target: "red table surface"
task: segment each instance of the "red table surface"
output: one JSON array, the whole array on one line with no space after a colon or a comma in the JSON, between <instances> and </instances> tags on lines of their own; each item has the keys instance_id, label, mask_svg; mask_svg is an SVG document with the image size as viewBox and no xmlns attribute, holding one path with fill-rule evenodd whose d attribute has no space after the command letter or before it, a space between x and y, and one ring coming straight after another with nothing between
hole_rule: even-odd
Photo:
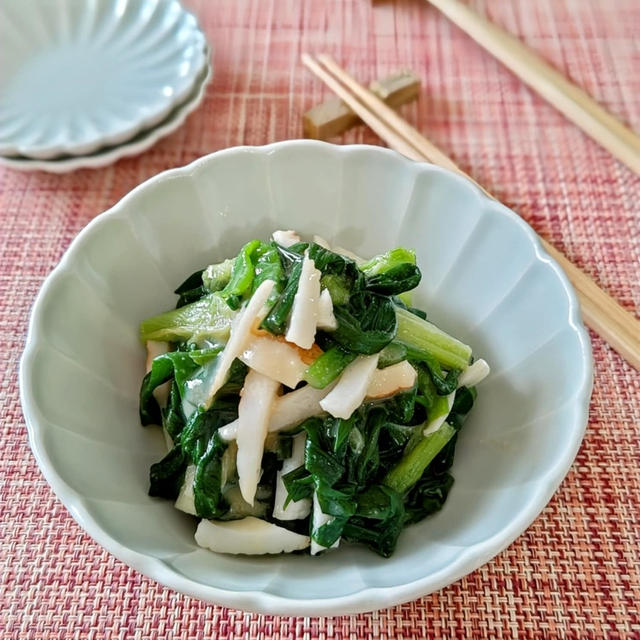
<instances>
[{"instance_id":1,"label":"red table surface","mask_svg":"<svg viewBox=\"0 0 640 640\"><path fill-rule=\"evenodd\" d=\"M370 5L369 0L194 0L188 3L196 12L213 47L214 79L201 106L180 129L142 155L99 170L83 170L62 176L0 169L0 361L1 474L0 638L389 638L640 637L640 375L593 333L595 382L587 434L571 471L545 510L518 540L482 568L436 594L390 609L351 617L307 618L261 616L210 605L163 588L111 557L80 529L46 484L31 454L19 401L17 371L33 297L76 233L145 178L221 148L302 137L301 112L328 96L327 90L300 65L300 52L329 52L363 82L405 66L417 71L424 81L420 101L402 109L403 115L447 152L460 166L522 216L631 311L640 309L640 179L533 93L424 1L408 0ZM636 0L473 0L473 6L523 40L635 130L640 130L640 3ZM380 144L378 137L360 126L340 141Z\"/></svg>"}]
</instances>

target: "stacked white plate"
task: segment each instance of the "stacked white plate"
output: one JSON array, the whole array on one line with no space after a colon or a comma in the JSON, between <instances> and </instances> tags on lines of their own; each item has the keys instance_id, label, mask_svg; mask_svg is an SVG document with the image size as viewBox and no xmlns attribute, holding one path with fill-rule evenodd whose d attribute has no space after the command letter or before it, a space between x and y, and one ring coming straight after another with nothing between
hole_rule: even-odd
<instances>
[{"instance_id":1,"label":"stacked white plate","mask_svg":"<svg viewBox=\"0 0 640 640\"><path fill-rule=\"evenodd\" d=\"M194 16L183 8L178 0L13 0L0 4L0 39L3 51L0 63L0 163L21 170L40 169L60 173L83 167L101 167L125 156L140 153L177 128L201 101L212 72L207 42Z\"/></svg>"}]
</instances>

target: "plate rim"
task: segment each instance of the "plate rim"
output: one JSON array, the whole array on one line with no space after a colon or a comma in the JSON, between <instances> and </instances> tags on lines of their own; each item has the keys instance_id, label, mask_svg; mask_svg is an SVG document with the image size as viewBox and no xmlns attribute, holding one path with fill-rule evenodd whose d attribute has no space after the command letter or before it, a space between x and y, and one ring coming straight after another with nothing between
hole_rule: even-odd
<instances>
[{"instance_id":1,"label":"plate rim","mask_svg":"<svg viewBox=\"0 0 640 640\"><path fill-rule=\"evenodd\" d=\"M504 205L489 198L469 179L429 163L417 163L389 149L368 145L338 145L312 140L292 140L259 146L239 146L221 150L202 157L185 166L161 172L141 183L110 208L94 218L75 237L57 265L45 279L35 299L30 316L27 338L19 369L20 398L27 426L30 445L41 471L54 492L82 528L99 544L122 562L166 587L207 602L258 613L277 615L328 616L360 613L393 606L440 590L479 568L513 543L542 512L568 473L581 445L587 425L590 399L593 385L593 368L591 342L582 321L577 297L566 275L557 263L544 249L536 233L521 217ZM137 192L151 185L195 172L204 165L226 156L245 153L269 154L286 148L319 148L341 154L362 151L381 153L394 158L409 167L446 174L480 197L487 207L506 215L523 230L535 250L535 258L551 267L563 288L568 300L567 319L580 344L581 378L573 402L576 408L575 424L570 445L539 486L523 511L509 524L508 528L466 549L449 565L432 575L390 587L366 587L353 593L335 598L294 599L257 590L237 591L201 584L180 574L161 560L126 547L106 533L86 508L83 497L60 477L51 463L37 426L35 402L32 396L30 366L36 354L41 321L40 311L48 291L56 280L64 273L77 247L105 220L125 215L124 209Z\"/></svg>"}]
</instances>

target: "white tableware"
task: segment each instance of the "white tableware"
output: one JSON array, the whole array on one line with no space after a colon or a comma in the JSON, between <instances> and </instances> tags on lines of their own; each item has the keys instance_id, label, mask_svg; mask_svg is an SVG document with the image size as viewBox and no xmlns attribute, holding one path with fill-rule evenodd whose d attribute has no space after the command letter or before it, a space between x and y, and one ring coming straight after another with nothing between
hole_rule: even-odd
<instances>
[{"instance_id":1,"label":"white tableware","mask_svg":"<svg viewBox=\"0 0 640 640\"><path fill-rule=\"evenodd\" d=\"M77 521L99 544L132 567L178 591L227 606L273 614L300 615L336 615L387 607L438 590L484 564L521 534L546 505L569 469L585 432L592 381L591 350L573 290L559 267L542 249L534 233L522 219L459 176L428 164L413 163L393 152L376 147L331 145L309 141L290 141L264 147L227 149L148 180L83 229L43 286L34 306L20 372L21 396L32 448L46 479ZM365 257L401 245L415 248L423 276L415 301L438 324L474 347L474 352L492 363L492 374L480 387L477 404L461 433L453 469L455 484L442 511L403 532L394 556L386 560L365 549L345 545L323 556L236 557L216 554L197 547L194 540L195 522L167 501L148 497L148 467L165 452L161 430L139 426L138 393L146 356L137 334L139 321L176 303L172 290L193 270L232 255L250 238L266 238L277 227L320 235Z\"/></svg>"},{"instance_id":2,"label":"white tableware","mask_svg":"<svg viewBox=\"0 0 640 640\"><path fill-rule=\"evenodd\" d=\"M100 168L111 164L122 158L137 155L150 148L162 138L168 136L183 124L186 119L201 103L206 93L206 88L212 77L212 66L208 63L196 84L192 92L183 103L175 107L165 119L153 128L143 130L133 138L123 144L101 148L89 155L83 156L64 156L48 160L42 160L20 156L6 157L0 156L0 164L20 171L33 171L40 170L48 172L61 174L84 168Z\"/></svg>"},{"instance_id":3,"label":"white tableware","mask_svg":"<svg viewBox=\"0 0 640 640\"><path fill-rule=\"evenodd\" d=\"M87 155L104 146L121 144L142 131L158 124L191 93L207 62L206 40L193 15L185 10L177 0L21 0L0 3L0 41L2 45L2 63L0 67L0 156L18 155L47 160L62 155Z\"/></svg>"}]
</instances>

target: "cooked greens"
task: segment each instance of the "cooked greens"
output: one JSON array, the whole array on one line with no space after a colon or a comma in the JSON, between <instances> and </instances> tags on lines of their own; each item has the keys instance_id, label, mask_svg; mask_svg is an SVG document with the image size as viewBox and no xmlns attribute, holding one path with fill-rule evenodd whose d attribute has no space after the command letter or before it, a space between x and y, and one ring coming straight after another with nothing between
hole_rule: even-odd
<instances>
[{"instance_id":1,"label":"cooked greens","mask_svg":"<svg viewBox=\"0 0 640 640\"><path fill-rule=\"evenodd\" d=\"M475 386L489 370L485 362L473 360L471 348L428 321L425 312L411 307L410 291L421 282L414 251L400 247L361 262L329 249L327 242L301 242L294 232L275 232L273 241L251 240L235 256L195 272L177 288L177 308L141 322L140 337L149 350L148 369L140 390L141 424L161 424L170 450L150 471L150 495L175 500L177 507L202 519L195 540L214 551L233 553L272 553L309 548L313 555L346 542L363 544L386 558L393 553L403 528L441 509L454 482L450 471L459 431L476 398Z\"/></svg>"}]
</instances>

